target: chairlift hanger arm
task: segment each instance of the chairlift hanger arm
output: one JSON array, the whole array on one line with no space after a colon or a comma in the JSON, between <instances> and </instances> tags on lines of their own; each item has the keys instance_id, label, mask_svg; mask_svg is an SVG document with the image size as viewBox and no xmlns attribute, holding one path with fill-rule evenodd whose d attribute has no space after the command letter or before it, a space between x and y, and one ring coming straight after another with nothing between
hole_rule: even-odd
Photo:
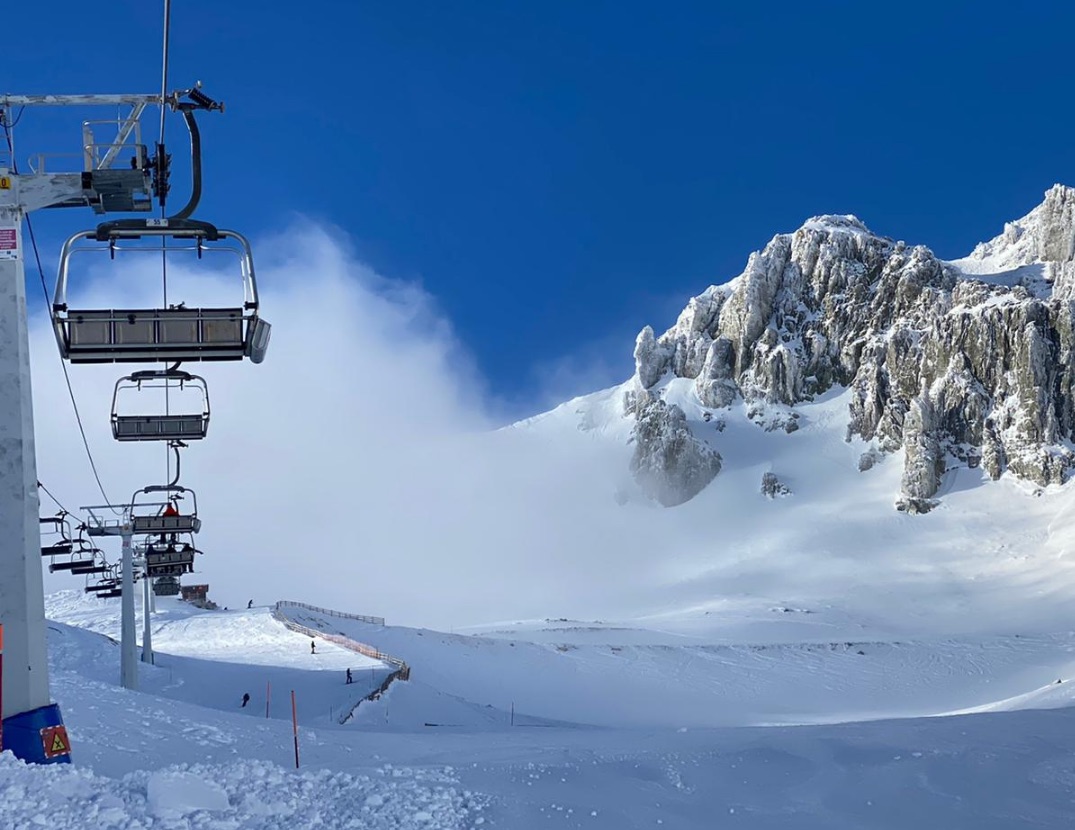
<instances>
[{"instance_id":1,"label":"chairlift hanger arm","mask_svg":"<svg viewBox=\"0 0 1075 830\"><path fill-rule=\"evenodd\" d=\"M217 228L208 223L191 220L170 220L155 220L163 224L151 224L146 220L121 220L103 223L95 230L78 232L67 238L61 249L58 277L53 299L53 310L59 312L67 310L66 296L70 267L70 259L75 252L89 248L75 246L80 242L91 240L112 244L121 239L140 239L144 237L169 237L179 239L197 239L200 247L203 240L216 241L223 239L233 239L240 245L244 288L244 307L251 312L259 308L258 292L254 269L252 248L248 239L234 230Z\"/></svg>"},{"instance_id":2,"label":"chairlift hanger arm","mask_svg":"<svg viewBox=\"0 0 1075 830\"><path fill-rule=\"evenodd\" d=\"M168 219L179 220L190 218L200 201L202 190L202 159L200 130L194 115L196 110L217 111L224 112L224 104L211 99L200 90L200 81L193 88L173 93L170 103L172 109L181 113L187 126L190 139L191 161L191 192L187 204ZM163 210L170 187L168 182L170 158L163 144L158 144L154 165L157 172L158 199ZM177 99L185 95L190 101L181 102Z\"/></svg>"}]
</instances>

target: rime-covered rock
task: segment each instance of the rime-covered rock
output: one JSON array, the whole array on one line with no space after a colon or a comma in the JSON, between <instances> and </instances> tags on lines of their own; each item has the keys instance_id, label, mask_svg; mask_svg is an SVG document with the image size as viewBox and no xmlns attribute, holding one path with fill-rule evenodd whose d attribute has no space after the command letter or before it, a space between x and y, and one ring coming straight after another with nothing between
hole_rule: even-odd
<instances>
[{"instance_id":1,"label":"rime-covered rock","mask_svg":"<svg viewBox=\"0 0 1075 830\"><path fill-rule=\"evenodd\" d=\"M773 472L766 472L762 474L761 485L761 493L772 500L777 496L787 495L791 493L790 489L783 483L778 478Z\"/></svg>"},{"instance_id":2,"label":"rime-covered rock","mask_svg":"<svg viewBox=\"0 0 1075 830\"><path fill-rule=\"evenodd\" d=\"M900 496L897 505L905 505L913 512L927 512L933 506L932 498L937 492L946 466L938 435L939 425L936 410L930 398L928 389L923 388L920 394L911 401L904 420L903 444L904 450L904 465Z\"/></svg>"},{"instance_id":3,"label":"rime-covered rock","mask_svg":"<svg viewBox=\"0 0 1075 830\"><path fill-rule=\"evenodd\" d=\"M883 452L905 451L905 479L900 498L930 502L936 490L934 470L943 466L946 453L966 464L973 457L995 479L1005 472L1044 485L1064 482L1075 467L1075 398L1075 189L1057 185L1047 192L1043 203L962 260L941 262L927 249L876 235L854 216L818 216L791 234L780 234L749 258L744 272L724 285L711 287L691 300L672 328L657 337L649 326L639 336L635 352L638 380L647 389L667 374L692 380L700 402L710 408L727 407L741 397L747 402L793 406L838 385L852 389L847 433L872 442Z\"/></svg>"},{"instance_id":4,"label":"rime-covered rock","mask_svg":"<svg viewBox=\"0 0 1075 830\"><path fill-rule=\"evenodd\" d=\"M658 343L655 339L653 329L649 326L645 326L636 339L634 355L636 367L636 374L642 387L647 389L657 383L667 370L670 356L673 350L667 343Z\"/></svg>"},{"instance_id":5,"label":"rime-covered rock","mask_svg":"<svg viewBox=\"0 0 1075 830\"><path fill-rule=\"evenodd\" d=\"M868 451L863 453L860 457L858 463L858 468L859 472L865 472L873 468L883 457L881 453L875 448L871 447Z\"/></svg>"},{"instance_id":6,"label":"rime-covered rock","mask_svg":"<svg viewBox=\"0 0 1075 830\"><path fill-rule=\"evenodd\" d=\"M721 457L718 452L694 436L680 407L666 402L653 392L644 390L627 393L624 404L626 411L635 417L632 438L634 450L630 466L635 478L646 494L666 507L674 506L688 501L708 485L721 469Z\"/></svg>"}]
</instances>

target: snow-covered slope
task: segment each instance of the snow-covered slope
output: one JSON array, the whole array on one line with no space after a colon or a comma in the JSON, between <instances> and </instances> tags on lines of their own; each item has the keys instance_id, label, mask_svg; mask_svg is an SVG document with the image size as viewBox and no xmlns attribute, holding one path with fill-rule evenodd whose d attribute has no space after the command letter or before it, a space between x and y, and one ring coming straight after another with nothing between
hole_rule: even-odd
<instances>
[{"instance_id":1,"label":"snow-covered slope","mask_svg":"<svg viewBox=\"0 0 1075 830\"><path fill-rule=\"evenodd\" d=\"M719 820L751 827L963 827L1066 826L1070 812L1070 744L1075 737L1072 709L796 727L739 729L675 726L671 713L693 720L701 710L682 706L685 693L714 710L757 711L780 696L789 708L808 700L840 721L857 705L855 687L898 687L861 714L874 718L894 699L905 709L930 710L945 696L955 703L988 700L991 680L997 683L994 708L1060 705L1069 698L1068 685L1048 678L1074 650L1070 635L987 641L861 643L863 655L843 647L701 648L700 635L606 622L555 621L507 623L478 637L368 624L291 610L298 622L323 626L406 656L416 679L396 685L349 724L302 725L298 736L302 768L295 772L288 707L253 717L233 700L230 712L197 704L224 689L225 666L257 675L296 663L297 639L265 610L201 612L179 606L162 611L157 639L189 653L230 643L230 663L214 659L173 662L165 651L157 666L141 666L143 687L171 682L174 696L122 691L104 675L118 672L115 644L97 631L113 631L118 610L113 603L84 604L69 594L54 598L50 640L55 694L65 711L74 746L74 767L29 768L0 755L0 827L199 828L203 830L293 828L450 828L562 826L614 830L655 826L705 828ZM602 728L537 719L523 706L556 698L574 714L602 713ZM338 670L308 664L309 684L298 696L300 720L311 696L341 685ZM514 715L508 701L481 702L495 696L517 698ZM1000 698L1022 684L1023 699ZM779 608L781 616L811 615Z\"/></svg>"},{"instance_id":2,"label":"snow-covered slope","mask_svg":"<svg viewBox=\"0 0 1075 830\"><path fill-rule=\"evenodd\" d=\"M1038 487L1008 475L993 483L980 467L953 463L941 478L942 503L926 516L912 516L892 510L892 494L903 474L901 459L847 433L848 390L836 390L795 406L739 401L720 411L703 406L690 379L666 378L658 388L664 399L682 409L696 438L720 448L722 472L694 500L670 510L653 507L641 490L626 478L608 500L618 500L622 523L653 542L648 561L634 553L592 590L598 597L615 588L615 601L588 608L572 603L548 607L549 613L583 618L644 616L702 628L723 642L783 641L800 638L827 640L827 627L852 621L858 629L849 639L927 638L937 633L1005 635L1054 631L1066 615L1075 582L1072 554L1075 550L1075 494L1069 486ZM626 419L607 406L607 392L597 399L612 424L600 423L583 399L517 429L536 430L567 445L607 440L589 427L615 434ZM765 474L772 474L789 492L769 498L761 492ZM787 614L772 610L786 607L810 612ZM622 458L625 466L631 450L624 446Z\"/></svg>"}]
</instances>

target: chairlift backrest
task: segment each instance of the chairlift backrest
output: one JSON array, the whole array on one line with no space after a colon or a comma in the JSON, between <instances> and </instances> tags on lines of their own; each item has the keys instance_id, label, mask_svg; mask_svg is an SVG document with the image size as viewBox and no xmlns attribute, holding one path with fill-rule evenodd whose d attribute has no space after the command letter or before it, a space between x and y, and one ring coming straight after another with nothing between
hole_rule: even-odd
<instances>
[{"instance_id":1,"label":"chairlift backrest","mask_svg":"<svg viewBox=\"0 0 1075 830\"><path fill-rule=\"evenodd\" d=\"M151 485L133 493L129 508L131 530L134 535L188 534L197 533L201 527L201 521L197 514L197 500L195 491L177 484ZM170 499L164 502L138 503L138 495L164 493L181 497L189 495L191 501L189 511L185 513L172 513L167 508L174 503Z\"/></svg>"}]
</instances>

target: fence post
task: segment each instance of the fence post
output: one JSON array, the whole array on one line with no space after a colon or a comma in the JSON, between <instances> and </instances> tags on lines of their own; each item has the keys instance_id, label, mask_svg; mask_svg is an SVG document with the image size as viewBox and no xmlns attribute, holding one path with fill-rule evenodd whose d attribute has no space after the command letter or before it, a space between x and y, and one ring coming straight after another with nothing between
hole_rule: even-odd
<instances>
[{"instance_id":1,"label":"fence post","mask_svg":"<svg viewBox=\"0 0 1075 830\"><path fill-rule=\"evenodd\" d=\"M271 687L271 681L267 681L266 688L266 718L268 720L270 711Z\"/></svg>"}]
</instances>

